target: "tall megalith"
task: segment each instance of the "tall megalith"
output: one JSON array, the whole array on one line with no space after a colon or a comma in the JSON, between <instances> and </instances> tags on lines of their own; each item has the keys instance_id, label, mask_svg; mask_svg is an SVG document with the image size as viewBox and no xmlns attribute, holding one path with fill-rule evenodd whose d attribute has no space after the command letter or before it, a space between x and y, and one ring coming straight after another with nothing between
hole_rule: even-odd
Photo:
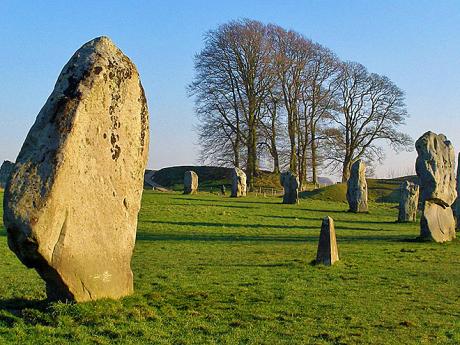
<instances>
[{"instance_id":1,"label":"tall megalith","mask_svg":"<svg viewBox=\"0 0 460 345\"><path fill-rule=\"evenodd\" d=\"M398 222L415 222L417 217L419 197L419 186L409 181L404 181L400 186L400 196L399 209Z\"/></svg>"},{"instance_id":2,"label":"tall megalith","mask_svg":"<svg viewBox=\"0 0 460 345\"><path fill-rule=\"evenodd\" d=\"M64 67L49 98L39 113L22 146L4 195L4 223L8 233L8 246L27 267L36 269L46 283L48 298L53 299L83 301L126 296L133 292L133 276L130 265L136 234L138 212L140 206L149 140L149 128L147 103L136 67L107 37L99 37L83 45Z\"/></svg>"},{"instance_id":3,"label":"tall megalith","mask_svg":"<svg viewBox=\"0 0 460 345\"><path fill-rule=\"evenodd\" d=\"M350 177L347 183L347 200L349 204L349 211L355 213L368 212L368 191L366 177L366 168L365 164L362 160L358 160L353 164L351 168Z\"/></svg>"},{"instance_id":4,"label":"tall megalith","mask_svg":"<svg viewBox=\"0 0 460 345\"><path fill-rule=\"evenodd\" d=\"M245 175L244 171L239 168L235 167L232 171L232 186L231 197L239 197L246 196L247 190L246 173Z\"/></svg>"},{"instance_id":5,"label":"tall megalith","mask_svg":"<svg viewBox=\"0 0 460 345\"><path fill-rule=\"evenodd\" d=\"M452 205L457 198L455 168L455 155L453 146L442 133L438 135L431 132L427 132L418 139L415 145L418 155L416 162L416 171L420 181L420 198L422 203L423 211L421 219L421 229L420 236L423 238L433 240L437 242L443 242L450 241L455 238L455 220L453 214Z\"/></svg>"},{"instance_id":6,"label":"tall megalith","mask_svg":"<svg viewBox=\"0 0 460 345\"><path fill-rule=\"evenodd\" d=\"M284 189L283 204L297 204L299 201L299 190L298 192L299 185L299 181L298 176L289 171L281 173L280 178L280 182Z\"/></svg>"},{"instance_id":7,"label":"tall megalith","mask_svg":"<svg viewBox=\"0 0 460 345\"><path fill-rule=\"evenodd\" d=\"M460 230L460 154L459 152L457 163L457 177L456 182L457 198L453 206L454 213L456 220L456 227L457 231Z\"/></svg>"},{"instance_id":8,"label":"tall megalith","mask_svg":"<svg viewBox=\"0 0 460 345\"><path fill-rule=\"evenodd\" d=\"M198 175L193 171L186 171L184 174L184 194L196 194L198 190Z\"/></svg>"}]
</instances>

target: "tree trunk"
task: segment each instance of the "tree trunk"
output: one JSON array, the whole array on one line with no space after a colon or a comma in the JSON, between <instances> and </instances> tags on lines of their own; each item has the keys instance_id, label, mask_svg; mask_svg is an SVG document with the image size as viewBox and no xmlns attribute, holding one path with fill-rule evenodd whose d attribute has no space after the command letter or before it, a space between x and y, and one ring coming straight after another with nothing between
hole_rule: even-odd
<instances>
[{"instance_id":1,"label":"tree trunk","mask_svg":"<svg viewBox=\"0 0 460 345\"><path fill-rule=\"evenodd\" d=\"M276 116L273 116L271 126L271 152L272 154L274 167L273 170L274 173L278 173L280 172L279 161L279 156L276 145Z\"/></svg>"},{"instance_id":2,"label":"tree trunk","mask_svg":"<svg viewBox=\"0 0 460 345\"><path fill-rule=\"evenodd\" d=\"M347 157L346 156L344 163L343 162L342 178L342 182L347 182L350 177L351 169L351 159Z\"/></svg>"},{"instance_id":3,"label":"tree trunk","mask_svg":"<svg viewBox=\"0 0 460 345\"><path fill-rule=\"evenodd\" d=\"M316 133L316 129L314 123L314 121L311 121L310 127L311 143L311 154L312 174L312 181L316 188L318 186L317 165L317 152Z\"/></svg>"},{"instance_id":4,"label":"tree trunk","mask_svg":"<svg viewBox=\"0 0 460 345\"><path fill-rule=\"evenodd\" d=\"M248 187L251 192L254 188L254 179L256 174L257 166L257 150L256 143L257 145L256 134L256 129L255 125L252 120L249 127L248 143L248 147L247 168Z\"/></svg>"}]
</instances>

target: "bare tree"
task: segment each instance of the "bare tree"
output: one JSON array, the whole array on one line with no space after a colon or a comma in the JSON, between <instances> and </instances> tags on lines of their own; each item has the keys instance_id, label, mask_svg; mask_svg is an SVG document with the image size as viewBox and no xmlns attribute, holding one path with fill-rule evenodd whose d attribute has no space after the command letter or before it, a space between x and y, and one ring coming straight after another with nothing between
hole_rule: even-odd
<instances>
[{"instance_id":1,"label":"bare tree","mask_svg":"<svg viewBox=\"0 0 460 345\"><path fill-rule=\"evenodd\" d=\"M329 50L318 44L313 45L314 52L313 57L310 61L304 77L304 87L302 100L308 121L310 139L309 140L311 159L312 182L318 186L318 168L320 160L318 153L318 149L319 143L324 137L320 135L319 125L324 122L331 112L335 105L336 92L338 88L338 84L336 81L339 63L337 57Z\"/></svg>"},{"instance_id":2,"label":"bare tree","mask_svg":"<svg viewBox=\"0 0 460 345\"><path fill-rule=\"evenodd\" d=\"M269 33L272 44L272 62L273 72L283 96L283 101L287 117L287 124L290 143L290 170L294 172L298 171L298 162L299 120L299 104L301 99L303 82L302 77L305 69L312 56L311 42L294 31L287 31L278 26L269 25ZM299 176L300 180L304 179L304 176Z\"/></svg>"},{"instance_id":3,"label":"bare tree","mask_svg":"<svg viewBox=\"0 0 460 345\"><path fill-rule=\"evenodd\" d=\"M412 148L412 140L408 135L398 131L398 127L404 124L408 115L406 109L403 92L386 77L370 73L360 64L352 62L345 62L340 65L337 81L338 94L337 102L338 106L336 110L331 113L330 118L334 125L327 131L330 155L328 157L332 164L340 164L342 168L342 181L348 181L351 165L358 159L362 158L370 162L381 162L384 156L383 150L379 143L386 141L396 150Z\"/></svg>"},{"instance_id":4,"label":"bare tree","mask_svg":"<svg viewBox=\"0 0 460 345\"><path fill-rule=\"evenodd\" d=\"M201 149L201 156L203 161L210 160L217 163L223 161L221 156L225 156L224 162L231 163L240 168L240 150L245 138L241 128L243 120L240 113L241 104L238 99L239 87L236 79L228 40L222 27L217 30L208 32L205 37L205 48L195 56L195 78L188 88L190 95L195 97L196 112L199 120L198 130ZM229 149L233 153L233 158L229 160Z\"/></svg>"},{"instance_id":5,"label":"bare tree","mask_svg":"<svg viewBox=\"0 0 460 345\"><path fill-rule=\"evenodd\" d=\"M280 173L280 155L278 147L280 139L284 137L282 128L283 126L281 116L281 109L282 97L277 89L274 86L273 89L269 91L269 95L265 100L263 107L263 111L264 115L261 120L260 127L260 131L261 147L267 151L273 160L273 173Z\"/></svg>"}]
</instances>

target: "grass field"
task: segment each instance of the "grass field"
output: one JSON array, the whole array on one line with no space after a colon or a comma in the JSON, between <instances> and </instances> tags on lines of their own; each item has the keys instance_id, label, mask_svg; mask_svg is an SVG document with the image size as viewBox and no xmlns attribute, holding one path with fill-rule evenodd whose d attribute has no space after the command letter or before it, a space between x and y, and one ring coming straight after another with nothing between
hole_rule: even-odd
<instances>
[{"instance_id":1,"label":"grass field","mask_svg":"<svg viewBox=\"0 0 460 345\"><path fill-rule=\"evenodd\" d=\"M176 193L145 192L140 217L136 248L132 263L135 279L135 294L119 301L102 301L79 304L46 304L43 283L34 271L26 269L7 248L5 231L0 229L0 344L319 344L460 344L460 246L458 241L443 245L413 241L418 235L418 224L397 224L395 204L371 204L370 214L358 215L347 213L347 204L340 202L303 199L300 205L280 205L280 198L263 198L249 197L237 200L210 194L187 196ZM333 267L314 266L310 263L315 258L321 220L327 214L335 219L341 261Z\"/></svg>"}]
</instances>

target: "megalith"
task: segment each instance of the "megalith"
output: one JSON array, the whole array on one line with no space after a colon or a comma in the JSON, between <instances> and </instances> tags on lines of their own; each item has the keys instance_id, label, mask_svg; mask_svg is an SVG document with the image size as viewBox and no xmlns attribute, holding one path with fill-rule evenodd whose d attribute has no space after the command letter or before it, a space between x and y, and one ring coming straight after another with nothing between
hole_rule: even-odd
<instances>
[{"instance_id":1,"label":"megalith","mask_svg":"<svg viewBox=\"0 0 460 345\"><path fill-rule=\"evenodd\" d=\"M0 168L0 188L5 188L10 175L11 175L12 169L13 171L14 163L13 162L6 160L2 163L2 164Z\"/></svg>"},{"instance_id":2,"label":"megalith","mask_svg":"<svg viewBox=\"0 0 460 345\"><path fill-rule=\"evenodd\" d=\"M83 45L64 67L49 98L39 113L22 146L4 195L4 223L8 233L8 246L28 268L34 268L45 281L49 299L83 301L105 298L119 298L133 293L133 276L130 265L135 242L138 215L143 187L143 180L149 142L149 127L147 103L136 67L107 37L99 37Z\"/></svg>"},{"instance_id":3,"label":"megalith","mask_svg":"<svg viewBox=\"0 0 460 345\"><path fill-rule=\"evenodd\" d=\"M299 180L296 174L293 174L291 171L281 173L280 178L280 182L284 189L283 204L295 204L299 202L299 190L298 192L299 184Z\"/></svg>"},{"instance_id":4,"label":"megalith","mask_svg":"<svg viewBox=\"0 0 460 345\"><path fill-rule=\"evenodd\" d=\"M198 189L198 175L193 171L186 171L184 174L184 190L183 194L193 194L197 193Z\"/></svg>"},{"instance_id":5,"label":"megalith","mask_svg":"<svg viewBox=\"0 0 460 345\"><path fill-rule=\"evenodd\" d=\"M337 261L339 261L338 249L336 240L336 236L334 222L331 217L325 217L322 222L321 230L319 240L316 260L315 263L329 266L333 265Z\"/></svg>"},{"instance_id":6,"label":"megalith","mask_svg":"<svg viewBox=\"0 0 460 345\"><path fill-rule=\"evenodd\" d=\"M247 185L246 182L246 175L242 169L235 167L232 171L232 186L231 197L239 197L246 196Z\"/></svg>"},{"instance_id":7,"label":"megalith","mask_svg":"<svg viewBox=\"0 0 460 345\"><path fill-rule=\"evenodd\" d=\"M400 186L400 196L399 209L398 222L415 222L417 217L419 196L419 186L409 181L404 181Z\"/></svg>"},{"instance_id":8,"label":"megalith","mask_svg":"<svg viewBox=\"0 0 460 345\"><path fill-rule=\"evenodd\" d=\"M347 200L349 204L349 211L355 213L368 212L368 191L366 177L366 168L365 164L362 160L358 160L352 165L350 173L350 177L347 183Z\"/></svg>"},{"instance_id":9,"label":"megalith","mask_svg":"<svg viewBox=\"0 0 460 345\"><path fill-rule=\"evenodd\" d=\"M454 215L456 219L456 227L457 231L460 230L460 154L459 152L457 163L457 177L456 182L457 198L453 206Z\"/></svg>"},{"instance_id":10,"label":"megalith","mask_svg":"<svg viewBox=\"0 0 460 345\"><path fill-rule=\"evenodd\" d=\"M455 238L455 219L453 215L452 205L457 198L455 168L455 155L453 146L442 133L438 135L432 132L427 132L418 139L415 144L418 155L416 162L416 171L420 181L420 197L422 204L421 230L420 234L421 238L433 240L437 242L443 242L450 241Z\"/></svg>"}]
</instances>

